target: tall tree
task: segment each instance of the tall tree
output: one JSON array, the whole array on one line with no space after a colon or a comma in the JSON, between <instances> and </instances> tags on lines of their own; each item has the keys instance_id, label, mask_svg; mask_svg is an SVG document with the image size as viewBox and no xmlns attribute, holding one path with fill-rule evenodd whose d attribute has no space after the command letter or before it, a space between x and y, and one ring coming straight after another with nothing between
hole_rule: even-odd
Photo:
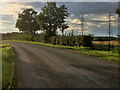
<instances>
[{"instance_id":1,"label":"tall tree","mask_svg":"<svg viewBox=\"0 0 120 90\"><path fill-rule=\"evenodd\" d=\"M60 29L63 34L64 29L67 29L68 27L67 22L66 24L65 20L68 16L69 14L66 6L65 5L57 6L55 2L47 2L47 6L46 4L42 9L42 10L37 17L37 22L39 23L41 31L42 30L44 30L48 37L49 38L56 35L57 28L58 29Z\"/></svg>"},{"instance_id":2,"label":"tall tree","mask_svg":"<svg viewBox=\"0 0 120 90\"><path fill-rule=\"evenodd\" d=\"M20 29L18 30L23 32L26 33L35 33L38 29L39 31L39 25L37 24L36 17L37 13L34 9L30 8L31 9L26 9L21 13L18 14L18 18L16 24L16 28Z\"/></svg>"},{"instance_id":3,"label":"tall tree","mask_svg":"<svg viewBox=\"0 0 120 90\"><path fill-rule=\"evenodd\" d=\"M116 12L119 16L120 18L120 9L116 9Z\"/></svg>"}]
</instances>

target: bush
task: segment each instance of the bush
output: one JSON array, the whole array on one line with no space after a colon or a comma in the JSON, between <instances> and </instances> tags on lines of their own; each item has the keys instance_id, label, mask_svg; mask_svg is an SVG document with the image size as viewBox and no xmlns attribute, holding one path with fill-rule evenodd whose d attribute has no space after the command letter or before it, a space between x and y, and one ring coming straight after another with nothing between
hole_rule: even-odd
<instances>
[{"instance_id":1,"label":"bush","mask_svg":"<svg viewBox=\"0 0 120 90\"><path fill-rule=\"evenodd\" d=\"M79 46L80 48L81 45L87 47L91 47L92 45L92 40L93 40L92 36L88 35L89 36L55 36L51 38L51 42L53 45L57 45L70 46Z\"/></svg>"},{"instance_id":2,"label":"bush","mask_svg":"<svg viewBox=\"0 0 120 90\"><path fill-rule=\"evenodd\" d=\"M55 36L51 38L51 43L54 45L56 45L56 38L58 37Z\"/></svg>"},{"instance_id":3,"label":"bush","mask_svg":"<svg viewBox=\"0 0 120 90\"><path fill-rule=\"evenodd\" d=\"M51 37L46 33L38 34L34 34L20 33L11 33L3 35L4 40L20 40L33 41L47 43L53 43L51 44L56 45L71 46L77 46L81 47L79 46L91 47L92 45L92 38L94 38L90 35L82 36L72 36L74 35L70 36L71 35L67 36L62 35L64 36L55 36Z\"/></svg>"},{"instance_id":4,"label":"bush","mask_svg":"<svg viewBox=\"0 0 120 90\"><path fill-rule=\"evenodd\" d=\"M82 46L89 47L93 46L92 45L92 43L93 37L89 35L87 36L81 36L81 42Z\"/></svg>"},{"instance_id":5,"label":"bush","mask_svg":"<svg viewBox=\"0 0 120 90\"><path fill-rule=\"evenodd\" d=\"M76 36L76 39L75 46L79 46L80 48L81 43L80 38L81 40L80 36Z\"/></svg>"}]
</instances>

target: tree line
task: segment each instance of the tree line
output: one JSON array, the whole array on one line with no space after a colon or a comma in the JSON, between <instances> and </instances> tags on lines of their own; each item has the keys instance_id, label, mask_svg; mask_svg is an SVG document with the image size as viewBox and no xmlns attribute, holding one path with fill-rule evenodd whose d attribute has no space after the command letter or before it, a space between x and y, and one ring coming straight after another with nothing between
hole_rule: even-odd
<instances>
[{"instance_id":1,"label":"tree line","mask_svg":"<svg viewBox=\"0 0 120 90\"><path fill-rule=\"evenodd\" d=\"M38 31L40 30L44 31L45 37L46 37L46 41L50 42L49 41L49 37L50 38L57 35L57 31L58 29L63 33L65 28L66 30L69 27L65 21L65 20L68 16L69 14L67 8L64 4L59 6L57 6L55 2L47 2L47 5L46 5L42 8L40 13L38 15L38 12L33 9L32 8L23 10L23 12L18 14L18 18L16 24L16 28L18 28L20 32L31 34L35 34L37 30Z\"/></svg>"},{"instance_id":2,"label":"tree line","mask_svg":"<svg viewBox=\"0 0 120 90\"><path fill-rule=\"evenodd\" d=\"M70 28L69 27L66 22L65 19L67 19L69 15L67 7L64 4L59 6L54 2L47 2L47 3L42 9L41 7L41 12L39 12L39 13L32 8L23 10L23 12L18 14L18 18L16 24L16 28L18 28L20 32L25 33L25 35L22 35L27 39L25 40L38 41L47 43L51 43L57 45L58 45L77 46L91 46L92 44L92 35L80 36L72 36L74 35L64 36L65 35L60 36L56 33L58 33L57 30L60 30L63 35L64 30L68 28ZM116 12L120 18L120 9L117 9ZM45 32L39 35L35 33L37 32L37 31L41 31ZM26 35L29 34L31 35ZM120 38L120 35L119 36Z\"/></svg>"}]
</instances>

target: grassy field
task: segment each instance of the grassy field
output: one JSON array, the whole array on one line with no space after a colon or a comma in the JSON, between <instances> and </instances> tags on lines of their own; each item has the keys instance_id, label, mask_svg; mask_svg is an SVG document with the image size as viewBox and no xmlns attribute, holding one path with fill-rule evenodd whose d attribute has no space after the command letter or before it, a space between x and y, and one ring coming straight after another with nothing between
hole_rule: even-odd
<instances>
[{"instance_id":1,"label":"grassy field","mask_svg":"<svg viewBox=\"0 0 120 90\"><path fill-rule=\"evenodd\" d=\"M47 46L51 47L64 49L72 51L72 52L84 54L90 56L97 58L102 59L113 61L120 61L118 58L118 53L117 49L112 51L97 50L93 50L89 47L80 47L66 46L55 45L43 43L37 42L25 41L21 41L13 40L11 41L19 42L30 43L34 44Z\"/></svg>"},{"instance_id":2,"label":"grassy field","mask_svg":"<svg viewBox=\"0 0 120 90\"><path fill-rule=\"evenodd\" d=\"M5 44L0 45L2 46L2 88L8 88L10 81L12 68L12 64L14 59L14 55L13 50L10 46L11 45Z\"/></svg>"},{"instance_id":3,"label":"grassy field","mask_svg":"<svg viewBox=\"0 0 120 90\"><path fill-rule=\"evenodd\" d=\"M95 44L97 44L108 45L109 43L109 41L91 41ZM110 41L111 46L112 45L116 45L115 46L119 45L118 41L117 40L114 40Z\"/></svg>"}]
</instances>

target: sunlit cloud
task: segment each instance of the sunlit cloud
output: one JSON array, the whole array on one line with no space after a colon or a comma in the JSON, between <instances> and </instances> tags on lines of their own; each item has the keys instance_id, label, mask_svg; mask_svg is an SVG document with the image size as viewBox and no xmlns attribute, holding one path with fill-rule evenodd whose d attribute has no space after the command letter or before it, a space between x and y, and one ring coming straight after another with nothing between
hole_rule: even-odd
<instances>
[{"instance_id":1,"label":"sunlit cloud","mask_svg":"<svg viewBox=\"0 0 120 90\"><path fill-rule=\"evenodd\" d=\"M81 27L70 25L69 24L69 28L66 30L76 30L74 29L78 30L81 30Z\"/></svg>"},{"instance_id":2,"label":"sunlit cloud","mask_svg":"<svg viewBox=\"0 0 120 90\"><path fill-rule=\"evenodd\" d=\"M69 15L72 17L74 17L74 14Z\"/></svg>"},{"instance_id":3,"label":"sunlit cloud","mask_svg":"<svg viewBox=\"0 0 120 90\"><path fill-rule=\"evenodd\" d=\"M0 23L7 23L12 21L6 20L0 20Z\"/></svg>"},{"instance_id":4,"label":"sunlit cloud","mask_svg":"<svg viewBox=\"0 0 120 90\"><path fill-rule=\"evenodd\" d=\"M85 24L88 26L94 26L97 25L92 22L86 22Z\"/></svg>"},{"instance_id":5,"label":"sunlit cloud","mask_svg":"<svg viewBox=\"0 0 120 90\"><path fill-rule=\"evenodd\" d=\"M108 14L101 15L100 13L100 15L92 14L86 14L84 15L85 23L84 21L85 28L88 27L94 27L92 26L100 28L101 27L107 27L108 25L109 18ZM70 24L74 25L74 28L76 25L80 25L81 24L81 20L77 18L74 19L70 17L70 19L69 17L66 21ZM112 19L111 24L111 25L116 26L116 23L115 23L117 20L117 14L116 16L115 14L111 16L111 21Z\"/></svg>"},{"instance_id":6,"label":"sunlit cloud","mask_svg":"<svg viewBox=\"0 0 120 90\"><path fill-rule=\"evenodd\" d=\"M97 27L102 27L99 25L97 25Z\"/></svg>"},{"instance_id":7,"label":"sunlit cloud","mask_svg":"<svg viewBox=\"0 0 120 90\"><path fill-rule=\"evenodd\" d=\"M15 27L16 20L18 16L18 13L21 13L23 9L29 8L33 8L33 6L29 5L25 5L25 3L19 3L15 2L17 3L2 3L3 8L2 6L2 12L0 12L0 13L2 17L0 20L0 23L2 23L2 26L1 26L3 34L5 32L18 32L18 29L16 28Z\"/></svg>"},{"instance_id":8,"label":"sunlit cloud","mask_svg":"<svg viewBox=\"0 0 120 90\"><path fill-rule=\"evenodd\" d=\"M82 33L87 33L89 32L85 30L83 31L79 31L80 33L84 32Z\"/></svg>"},{"instance_id":9,"label":"sunlit cloud","mask_svg":"<svg viewBox=\"0 0 120 90\"><path fill-rule=\"evenodd\" d=\"M70 23L78 24L82 24L81 23L79 19L72 19L70 18L65 21L68 21Z\"/></svg>"},{"instance_id":10,"label":"sunlit cloud","mask_svg":"<svg viewBox=\"0 0 120 90\"><path fill-rule=\"evenodd\" d=\"M96 14L86 14L83 16L85 20L84 25L84 30L83 28L84 33L92 33L94 30L95 34L97 32L102 33L104 31L106 34L109 26L109 21L108 23L109 19L109 15L108 17L109 14L98 14L100 15ZM68 30L67 28L68 33L71 33L72 30L76 31L78 33L79 32L80 34L82 30L81 27L81 23L80 19L71 17L70 16L67 20L69 26ZM117 21L116 23L117 19L117 17L114 13L111 17L111 21L112 19L111 24L111 30L116 29L113 27L117 27Z\"/></svg>"},{"instance_id":11,"label":"sunlit cloud","mask_svg":"<svg viewBox=\"0 0 120 90\"><path fill-rule=\"evenodd\" d=\"M7 28L3 26L2 29L6 29Z\"/></svg>"},{"instance_id":12,"label":"sunlit cloud","mask_svg":"<svg viewBox=\"0 0 120 90\"><path fill-rule=\"evenodd\" d=\"M29 8L33 8L33 7L29 5L25 5L24 3L3 3L3 7L2 14L5 15L10 15L16 18L18 17L18 13L19 13L24 9Z\"/></svg>"},{"instance_id":13,"label":"sunlit cloud","mask_svg":"<svg viewBox=\"0 0 120 90\"><path fill-rule=\"evenodd\" d=\"M90 18L90 20L97 21L104 21L102 22L107 21L109 21L109 14L105 14L103 15L92 15L94 16ZM114 15L111 15L111 20L113 21L117 20L117 18L116 14L112 14Z\"/></svg>"},{"instance_id":14,"label":"sunlit cloud","mask_svg":"<svg viewBox=\"0 0 120 90\"><path fill-rule=\"evenodd\" d=\"M60 1L56 0L26 0L26 2L118 2L120 0L58 0ZM24 2L24 0L1 0L1 2Z\"/></svg>"}]
</instances>

